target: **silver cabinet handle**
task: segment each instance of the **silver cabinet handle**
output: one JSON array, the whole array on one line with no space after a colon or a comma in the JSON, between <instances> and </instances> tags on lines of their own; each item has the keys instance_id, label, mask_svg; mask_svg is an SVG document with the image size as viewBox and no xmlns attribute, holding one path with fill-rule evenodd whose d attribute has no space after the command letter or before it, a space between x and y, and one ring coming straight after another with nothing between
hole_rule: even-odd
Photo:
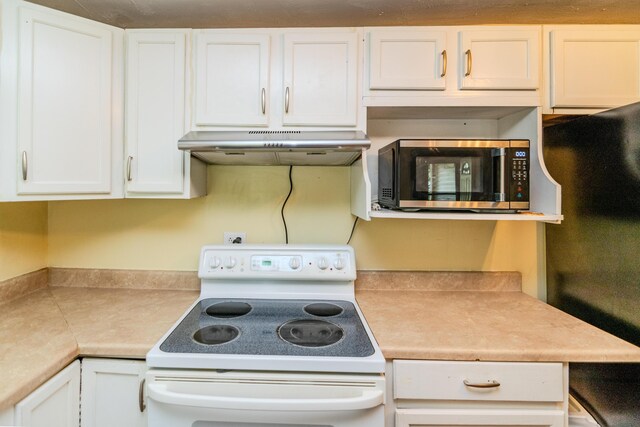
<instances>
[{"instance_id":1,"label":"silver cabinet handle","mask_svg":"<svg viewBox=\"0 0 640 427\"><path fill-rule=\"evenodd\" d=\"M485 383L473 383L465 379L463 382L465 386L472 388L478 388L482 389L495 388L500 387L501 384L498 381L494 380L489 381Z\"/></svg>"},{"instance_id":2,"label":"silver cabinet handle","mask_svg":"<svg viewBox=\"0 0 640 427\"><path fill-rule=\"evenodd\" d=\"M132 156L128 156L127 163L127 181L131 181L132 179L132 162L133 158Z\"/></svg>"},{"instance_id":3,"label":"silver cabinet handle","mask_svg":"<svg viewBox=\"0 0 640 427\"><path fill-rule=\"evenodd\" d=\"M261 103L262 113L263 115L266 114L266 92L265 88L262 88L261 93Z\"/></svg>"},{"instance_id":4,"label":"silver cabinet handle","mask_svg":"<svg viewBox=\"0 0 640 427\"><path fill-rule=\"evenodd\" d=\"M445 77L447 72L447 54L446 50L443 50L441 54L443 63L442 70L440 77Z\"/></svg>"},{"instance_id":5,"label":"silver cabinet handle","mask_svg":"<svg viewBox=\"0 0 640 427\"><path fill-rule=\"evenodd\" d=\"M288 113L289 109L289 105L290 91L289 87L286 87L285 94L285 113Z\"/></svg>"},{"instance_id":6,"label":"silver cabinet handle","mask_svg":"<svg viewBox=\"0 0 640 427\"><path fill-rule=\"evenodd\" d=\"M22 177L23 181L27 181L28 163L27 152L23 150L22 155Z\"/></svg>"},{"instance_id":7,"label":"silver cabinet handle","mask_svg":"<svg viewBox=\"0 0 640 427\"><path fill-rule=\"evenodd\" d=\"M143 379L140 384L139 391L139 408L140 412L144 412L146 406L144 402L144 390L145 380L147 379Z\"/></svg>"},{"instance_id":8,"label":"silver cabinet handle","mask_svg":"<svg viewBox=\"0 0 640 427\"><path fill-rule=\"evenodd\" d=\"M465 77L470 75L472 70L472 54L470 49L465 52L466 60L466 71L464 75Z\"/></svg>"}]
</instances>

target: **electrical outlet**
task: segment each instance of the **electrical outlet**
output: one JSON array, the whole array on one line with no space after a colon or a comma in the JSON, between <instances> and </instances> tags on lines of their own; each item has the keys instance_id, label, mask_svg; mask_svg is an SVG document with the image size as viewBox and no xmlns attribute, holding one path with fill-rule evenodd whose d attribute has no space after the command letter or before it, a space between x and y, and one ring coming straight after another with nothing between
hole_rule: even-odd
<instances>
[{"instance_id":1,"label":"electrical outlet","mask_svg":"<svg viewBox=\"0 0 640 427\"><path fill-rule=\"evenodd\" d=\"M245 243L246 237L246 233L244 232L224 232L224 244L240 244Z\"/></svg>"}]
</instances>

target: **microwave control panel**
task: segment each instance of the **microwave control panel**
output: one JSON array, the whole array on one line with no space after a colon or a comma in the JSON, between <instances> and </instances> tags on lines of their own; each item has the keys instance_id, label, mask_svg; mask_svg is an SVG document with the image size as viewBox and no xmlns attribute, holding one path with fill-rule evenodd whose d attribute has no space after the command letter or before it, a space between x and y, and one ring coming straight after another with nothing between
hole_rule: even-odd
<instances>
[{"instance_id":1,"label":"microwave control panel","mask_svg":"<svg viewBox=\"0 0 640 427\"><path fill-rule=\"evenodd\" d=\"M512 147L508 152L508 163L510 172L509 199L510 203L516 203L515 208L525 209L529 209L529 198L530 158L530 152L529 148L521 147Z\"/></svg>"}]
</instances>

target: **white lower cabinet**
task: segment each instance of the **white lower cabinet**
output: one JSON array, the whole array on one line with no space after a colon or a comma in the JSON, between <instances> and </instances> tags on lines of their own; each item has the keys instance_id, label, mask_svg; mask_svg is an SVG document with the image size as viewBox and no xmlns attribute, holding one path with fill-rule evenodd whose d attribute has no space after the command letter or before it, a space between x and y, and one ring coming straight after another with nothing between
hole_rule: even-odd
<instances>
[{"instance_id":1,"label":"white lower cabinet","mask_svg":"<svg viewBox=\"0 0 640 427\"><path fill-rule=\"evenodd\" d=\"M411 427L424 426L443 427L447 426L470 427L524 426L529 427L562 427L566 425L567 392L566 368L560 363L455 362L398 360L393 362L392 376L396 427Z\"/></svg>"},{"instance_id":2,"label":"white lower cabinet","mask_svg":"<svg viewBox=\"0 0 640 427\"><path fill-rule=\"evenodd\" d=\"M80 367L80 362L76 360L21 401L15 405L15 416L13 421L17 426L32 427L77 427L79 423Z\"/></svg>"},{"instance_id":3,"label":"white lower cabinet","mask_svg":"<svg viewBox=\"0 0 640 427\"><path fill-rule=\"evenodd\" d=\"M147 425L147 414L144 403L143 384L144 375L147 369L145 361L109 359L98 359L84 358L82 364L81 427L111 427L115 426L142 427Z\"/></svg>"}]
</instances>

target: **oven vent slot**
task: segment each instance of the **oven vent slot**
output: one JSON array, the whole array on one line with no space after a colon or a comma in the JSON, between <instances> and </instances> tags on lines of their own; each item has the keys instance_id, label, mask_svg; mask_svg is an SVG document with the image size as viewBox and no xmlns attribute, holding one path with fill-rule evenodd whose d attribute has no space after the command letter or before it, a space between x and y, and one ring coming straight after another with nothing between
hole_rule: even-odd
<instances>
[{"instance_id":1,"label":"oven vent slot","mask_svg":"<svg viewBox=\"0 0 640 427\"><path fill-rule=\"evenodd\" d=\"M275 134L299 134L302 132L300 131L249 131L248 134L252 135L256 135Z\"/></svg>"}]
</instances>

